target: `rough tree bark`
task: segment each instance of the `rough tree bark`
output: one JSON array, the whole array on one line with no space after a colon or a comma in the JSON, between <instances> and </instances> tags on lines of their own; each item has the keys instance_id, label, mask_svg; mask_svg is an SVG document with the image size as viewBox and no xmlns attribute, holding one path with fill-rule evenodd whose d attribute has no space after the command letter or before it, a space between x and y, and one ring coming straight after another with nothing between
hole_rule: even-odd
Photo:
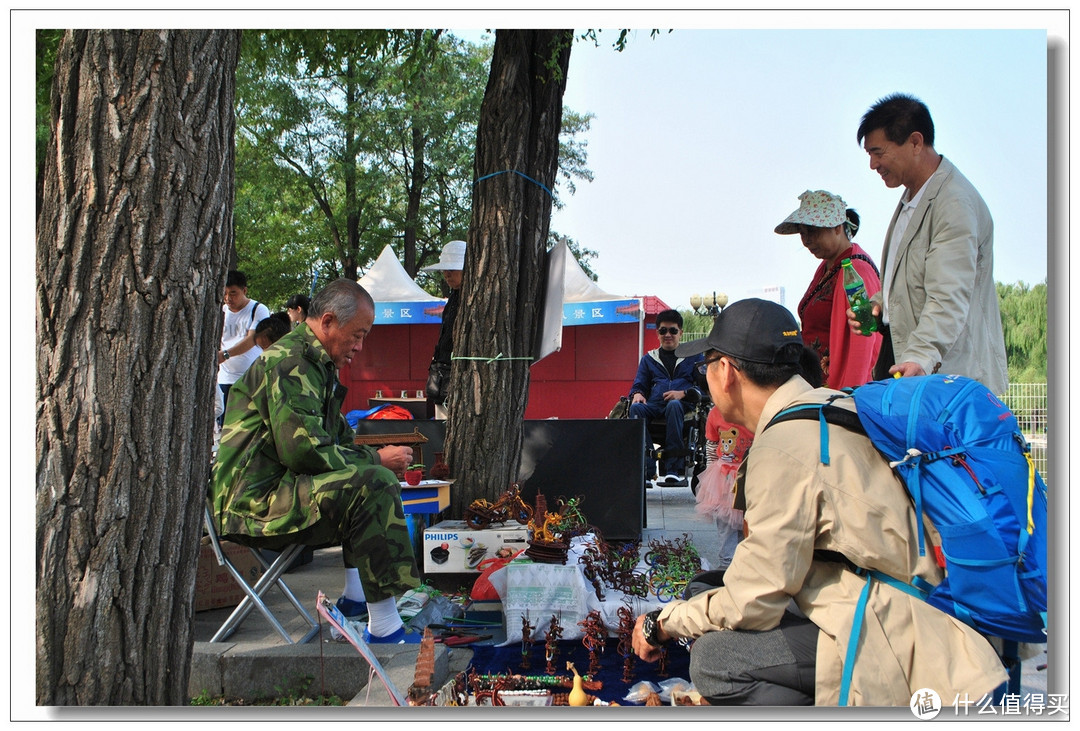
<instances>
[{"instance_id":1,"label":"rough tree bark","mask_svg":"<svg viewBox=\"0 0 1080 731\"><path fill-rule=\"evenodd\" d=\"M517 478L529 381L530 358L539 321L543 269L552 203L550 192L556 179L563 95L573 35L572 30L498 30L478 128L473 201L460 314L456 320L446 448L456 482L450 511L457 517L478 496L494 501Z\"/></svg>"},{"instance_id":2,"label":"rough tree bark","mask_svg":"<svg viewBox=\"0 0 1080 731\"><path fill-rule=\"evenodd\" d=\"M201 513L210 458L216 349L222 326L220 296L231 239L234 150L234 84L240 31L92 31L67 32L60 46L52 95L52 133L37 224L37 391L36 536L37 704L42 705L157 705L186 703L191 654L194 585Z\"/></svg>"}]
</instances>

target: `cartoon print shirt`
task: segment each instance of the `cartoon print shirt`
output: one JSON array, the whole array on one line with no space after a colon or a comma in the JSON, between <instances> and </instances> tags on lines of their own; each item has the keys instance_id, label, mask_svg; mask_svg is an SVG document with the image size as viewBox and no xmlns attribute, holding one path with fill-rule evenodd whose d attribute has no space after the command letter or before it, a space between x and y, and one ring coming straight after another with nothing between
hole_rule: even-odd
<instances>
[{"instance_id":1,"label":"cartoon print shirt","mask_svg":"<svg viewBox=\"0 0 1080 731\"><path fill-rule=\"evenodd\" d=\"M717 408L713 406L707 418L705 432L707 441L717 442L717 459L723 462L728 462L737 465L743 461L753 440L753 434L743 427L732 424L724 420Z\"/></svg>"}]
</instances>

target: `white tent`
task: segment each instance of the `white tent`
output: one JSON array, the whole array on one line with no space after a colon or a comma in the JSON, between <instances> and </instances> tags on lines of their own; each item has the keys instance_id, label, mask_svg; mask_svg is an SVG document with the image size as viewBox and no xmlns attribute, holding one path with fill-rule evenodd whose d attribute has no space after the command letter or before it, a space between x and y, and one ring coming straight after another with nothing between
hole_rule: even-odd
<instances>
[{"instance_id":1,"label":"white tent","mask_svg":"<svg viewBox=\"0 0 1080 731\"><path fill-rule=\"evenodd\" d=\"M574 255L566 255L565 260L565 269L563 287L564 292L563 303L569 303L620 300L628 299L622 296L610 294L601 289L594 281L589 278Z\"/></svg>"},{"instance_id":2,"label":"white tent","mask_svg":"<svg viewBox=\"0 0 1080 731\"><path fill-rule=\"evenodd\" d=\"M376 304L375 324L439 323L445 300L430 294L417 285L401 264L391 246L387 245L365 275L358 280L374 299Z\"/></svg>"}]
</instances>

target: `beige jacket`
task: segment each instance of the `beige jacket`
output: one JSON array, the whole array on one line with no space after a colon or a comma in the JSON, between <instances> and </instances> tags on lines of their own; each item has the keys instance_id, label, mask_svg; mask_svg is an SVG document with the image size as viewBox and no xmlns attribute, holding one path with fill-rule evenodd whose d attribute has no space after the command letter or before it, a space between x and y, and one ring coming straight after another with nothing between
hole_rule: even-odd
<instances>
[{"instance_id":1,"label":"beige jacket","mask_svg":"<svg viewBox=\"0 0 1080 731\"><path fill-rule=\"evenodd\" d=\"M770 397L761 416L745 465L746 522L750 533L737 547L723 586L684 602L671 602L659 617L665 633L692 638L717 629L764 630L776 627L791 598L820 629L817 649L816 704L837 705L842 668L857 601L865 580L841 564L815 560L814 549L839 552L855 564L907 580L916 574L936 585L942 574L930 557L918 557L915 515L902 484L866 437L833 425L828 425L830 465L822 465L819 456L819 424L815 421L794 420L763 428L780 410L797 403L821 403L836 391L812 388L802 379L794 376ZM868 600L848 705L904 706L918 688L933 688L947 705L960 693L975 701L1007 680L1003 665L987 640L966 625L918 599L875 580Z\"/></svg>"},{"instance_id":2,"label":"beige jacket","mask_svg":"<svg viewBox=\"0 0 1080 731\"><path fill-rule=\"evenodd\" d=\"M998 395L1003 395L1007 386L1007 367L1001 318L993 271L993 224L990 212L976 188L943 156L936 174L931 178L895 251L888 248L900 209L898 205L886 234L881 261L882 273L892 271L887 308L896 363L910 361L920 364L928 374L940 363L940 373L963 375L980 381ZM870 298L880 304L881 292ZM896 260L890 271L889 260Z\"/></svg>"}]
</instances>

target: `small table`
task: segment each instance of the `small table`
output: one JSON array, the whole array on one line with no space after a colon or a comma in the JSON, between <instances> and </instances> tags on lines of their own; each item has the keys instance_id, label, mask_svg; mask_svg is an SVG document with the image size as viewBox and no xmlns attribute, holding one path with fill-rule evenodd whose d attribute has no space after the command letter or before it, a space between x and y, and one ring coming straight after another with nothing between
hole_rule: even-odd
<instances>
[{"instance_id":1,"label":"small table","mask_svg":"<svg viewBox=\"0 0 1080 731\"><path fill-rule=\"evenodd\" d=\"M400 481L401 499L418 567L422 566L423 535L425 530L432 525L432 516L436 516L449 507L450 497L450 488L454 480L445 481L428 479L422 481L416 486L410 485L404 481Z\"/></svg>"}]
</instances>

